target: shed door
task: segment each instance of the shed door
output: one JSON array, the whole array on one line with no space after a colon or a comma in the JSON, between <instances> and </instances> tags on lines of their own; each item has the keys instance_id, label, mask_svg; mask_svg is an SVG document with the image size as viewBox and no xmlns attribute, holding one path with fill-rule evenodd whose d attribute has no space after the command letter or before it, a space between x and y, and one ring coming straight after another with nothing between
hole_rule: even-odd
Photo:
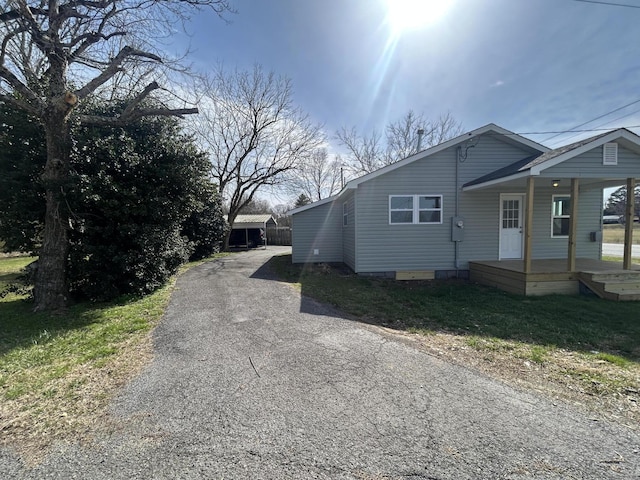
<instances>
[{"instance_id":1,"label":"shed door","mask_svg":"<svg viewBox=\"0 0 640 480\"><path fill-rule=\"evenodd\" d=\"M502 194L500 198L501 202L500 225L500 259L521 259L523 250L523 219L522 211L524 200L524 195L520 194Z\"/></svg>"}]
</instances>

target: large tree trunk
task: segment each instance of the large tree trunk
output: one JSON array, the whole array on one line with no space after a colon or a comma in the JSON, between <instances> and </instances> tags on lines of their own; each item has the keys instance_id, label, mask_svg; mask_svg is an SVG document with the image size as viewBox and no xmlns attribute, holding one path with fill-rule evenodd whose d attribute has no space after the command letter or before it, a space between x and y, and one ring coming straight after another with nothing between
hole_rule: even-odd
<instances>
[{"instance_id":1,"label":"large tree trunk","mask_svg":"<svg viewBox=\"0 0 640 480\"><path fill-rule=\"evenodd\" d=\"M43 238L43 243L40 251L34 289L35 310L60 310L67 306L68 298L67 270L69 214L68 207L64 197L69 175L70 135L65 113L60 111L54 111L46 118L45 127L47 146L47 160L42 178L45 186L46 196L46 208Z\"/></svg>"},{"instance_id":2,"label":"large tree trunk","mask_svg":"<svg viewBox=\"0 0 640 480\"><path fill-rule=\"evenodd\" d=\"M232 226L238 214L238 212L237 211L233 212L230 211L227 216L227 221L229 225L228 231L226 233L224 238L223 247L223 251L229 251L229 246L230 238L232 230Z\"/></svg>"}]
</instances>

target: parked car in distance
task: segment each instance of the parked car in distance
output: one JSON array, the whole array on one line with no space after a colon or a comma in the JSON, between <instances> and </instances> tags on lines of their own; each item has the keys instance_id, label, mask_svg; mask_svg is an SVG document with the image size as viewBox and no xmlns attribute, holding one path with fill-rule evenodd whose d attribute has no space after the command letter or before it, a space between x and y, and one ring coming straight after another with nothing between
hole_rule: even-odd
<instances>
[{"instance_id":1,"label":"parked car in distance","mask_svg":"<svg viewBox=\"0 0 640 480\"><path fill-rule=\"evenodd\" d=\"M606 215L604 216L603 217L603 224L624 224L625 222L625 216L623 215ZM640 218L638 215L634 215L634 223L638 223L640 222Z\"/></svg>"},{"instance_id":2,"label":"parked car in distance","mask_svg":"<svg viewBox=\"0 0 640 480\"><path fill-rule=\"evenodd\" d=\"M603 218L603 224L619 224L620 222L620 217L617 215L604 215Z\"/></svg>"}]
</instances>

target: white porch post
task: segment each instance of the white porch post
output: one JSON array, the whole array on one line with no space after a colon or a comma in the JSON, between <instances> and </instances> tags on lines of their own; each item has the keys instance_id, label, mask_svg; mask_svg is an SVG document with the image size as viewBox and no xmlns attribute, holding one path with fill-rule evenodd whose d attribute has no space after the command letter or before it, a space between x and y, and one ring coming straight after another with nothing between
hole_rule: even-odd
<instances>
[{"instance_id":1,"label":"white porch post","mask_svg":"<svg viewBox=\"0 0 640 480\"><path fill-rule=\"evenodd\" d=\"M624 246L623 269L630 270L632 265L632 254L634 217L635 215L635 178L627 178L626 193L625 225L625 241Z\"/></svg>"},{"instance_id":2,"label":"white porch post","mask_svg":"<svg viewBox=\"0 0 640 480\"><path fill-rule=\"evenodd\" d=\"M570 211L568 245L568 263L567 267L569 272L575 271L576 265L576 249L577 245L576 240L577 234L578 214L579 192L579 178L572 178L571 181Z\"/></svg>"},{"instance_id":3,"label":"white porch post","mask_svg":"<svg viewBox=\"0 0 640 480\"><path fill-rule=\"evenodd\" d=\"M525 212L524 235L524 273L526 274L531 272L532 255L532 240L533 218L534 194L534 188L535 184L533 176L529 176L527 179L526 205Z\"/></svg>"}]
</instances>

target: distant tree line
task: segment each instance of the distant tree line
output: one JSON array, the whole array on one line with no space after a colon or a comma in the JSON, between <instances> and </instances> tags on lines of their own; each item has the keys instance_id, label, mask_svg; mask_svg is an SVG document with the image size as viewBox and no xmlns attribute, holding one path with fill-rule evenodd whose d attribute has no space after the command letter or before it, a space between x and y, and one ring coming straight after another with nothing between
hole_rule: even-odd
<instances>
[{"instance_id":1,"label":"distant tree line","mask_svg":"<svg viewBox=\"0 0 640 480\"><path fill-rule=\"evenodd\" d=\"M627 190L626 186L623 186L614 191L607 200L604 213L606 215L616 215L620 216L625 214L627 202ZM635 201L634 208L637 215L640 211L640 186L636 186L634 194Z\"/></svg>"}]
</instances>

